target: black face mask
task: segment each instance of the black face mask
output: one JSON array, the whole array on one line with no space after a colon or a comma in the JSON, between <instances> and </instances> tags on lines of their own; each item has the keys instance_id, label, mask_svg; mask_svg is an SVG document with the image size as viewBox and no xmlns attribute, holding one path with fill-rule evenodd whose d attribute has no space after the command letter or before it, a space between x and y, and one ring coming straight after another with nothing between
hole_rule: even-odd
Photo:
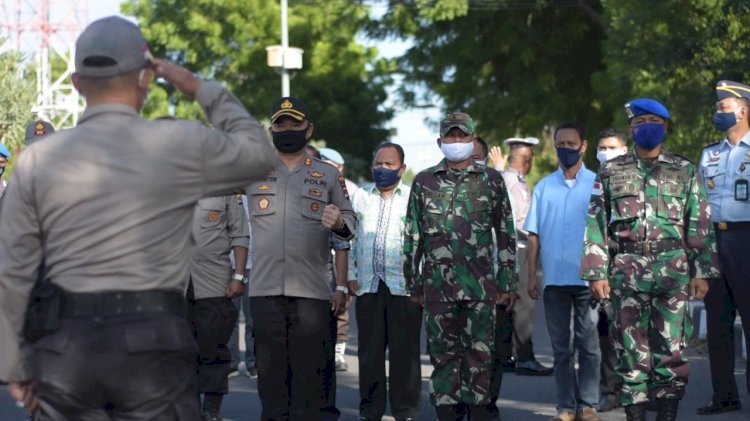
<instances>
[{"instance_id":1,"label":"black face mask","mask_svg":"<svg viewBox=\"0 0 750 421\"><path fill-rule=\"evenodd\" d=\"M295 153L301 150L307 144L306 132L307 134L307 128L295 131L291 130L279 132L272 132L273 143L277 150L282 153Z\"/></svg>"}]
</instances>

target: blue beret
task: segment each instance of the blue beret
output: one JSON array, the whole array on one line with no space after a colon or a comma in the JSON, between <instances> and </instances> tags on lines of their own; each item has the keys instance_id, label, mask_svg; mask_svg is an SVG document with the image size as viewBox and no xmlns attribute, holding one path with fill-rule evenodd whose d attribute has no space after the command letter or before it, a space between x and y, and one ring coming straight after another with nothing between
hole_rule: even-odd
<instances>
[{"instance_id":1,"label":"blue beret","mask_svg":"<svg viewBox=\"0 0 750 421\"><path fill-rule=\"evenodd\" d=\"M8 159L11 155L10 151L9 151L5 145L1 144L0 145L0 155L4 156Z\"/></svg>"},{"instance_id":2,"label":"blue beret","mask_svg":"<svg viewBox=\"0 0 750 421\"><path fill-rule=\"evenodd\" d=\"M667 119L672 118L666 107L657 101L649 98L640 98L629 101L625 105L625 111L629 120L644 114L652 114Z\"/></svg>"},{"instance_id":3,"label":"blue beret","mask_svg":"<svg viewBox=\"0 0 750 421\"><path fill-rule=\"evenodd\" d=\"M750 86L740 83L727 80L722 80L717 83L716 90L718 100L720 101L727 98L744 98L750 101Z\"/></svg>"}]
</instances>

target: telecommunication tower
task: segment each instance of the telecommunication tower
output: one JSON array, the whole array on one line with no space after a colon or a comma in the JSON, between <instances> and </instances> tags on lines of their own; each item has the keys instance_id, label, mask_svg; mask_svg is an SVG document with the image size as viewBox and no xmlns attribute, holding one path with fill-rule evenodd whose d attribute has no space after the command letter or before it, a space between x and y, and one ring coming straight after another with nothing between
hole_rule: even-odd
<instances>
[{"instance_id":1,"label":"telecommunication tower","mask_svg":"<svg viewBox=\"0 0 750 421\"><path fill-rule=\"evenodd\" d=\"M58 129L75 126L83 107L82 99L72 85L71 75L74 71L74 48L76 39L86 26L88 19L88 0L0 0L2 5L0 20L0 38L6 38L6 45L0 45L0 49L6 50L11 49L22 51L26 58L26 66L33 65L36 76L36 87L37 99L31 111L39 117L52 122Z\"/></svg>"}]
</instances>

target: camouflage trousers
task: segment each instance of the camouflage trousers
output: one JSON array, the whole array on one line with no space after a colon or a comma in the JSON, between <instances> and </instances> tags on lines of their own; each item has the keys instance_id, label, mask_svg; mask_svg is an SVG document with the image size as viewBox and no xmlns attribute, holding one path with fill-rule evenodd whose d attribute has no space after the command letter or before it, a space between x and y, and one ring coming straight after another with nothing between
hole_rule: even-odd
<instances>
[{"instance_id":1,"label":"camouflage trousers","mask_svg":"<svg viewBox=\"0 0 750 421\"><path fill-rule=\"evenodd\" d=\"M494 345L495 303L490 301L456 301L454 302L426 302L424 308L427 343L428 352L434 368L431 378L430 387L431 401L434 406L463 404L474 405L485 405L489 400L491 361L491 351Z\"/></svg>"},{"instance_id":2,"label":"camouflage trousers","mask_svg":"<svg viewBox=\"0 0 750 421\"><path fill-rule=\"evenodd\" d=\"M688 361L681 355L692 329L687 313L688 295L687 285L669 289L649 292L614 289L612 296L614 319L611 332L618 359L616 370L622 382L621 404L630 405L645 402L654 399L679 399L683 397L689 373Z\"/></svg>"}]
</instances>

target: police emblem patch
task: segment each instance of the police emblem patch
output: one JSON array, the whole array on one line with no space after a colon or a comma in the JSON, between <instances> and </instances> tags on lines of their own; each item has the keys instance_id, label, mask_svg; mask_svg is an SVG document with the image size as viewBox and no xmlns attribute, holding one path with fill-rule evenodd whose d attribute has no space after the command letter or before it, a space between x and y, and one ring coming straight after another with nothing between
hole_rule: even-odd
<instances>
[{"instance_id":1,"label":"police emblem patch","mask_svg":"<svg viewBox=\"0 0 750 421\"><path fill-rule=\"evenodd\" d=\"M313 202L310 206L310 208L312 211L317 213L319 211L320 207L320 206L317 202Z\"/></svg>"},{"instance_id":2,"label":"police emblem patch","mask_svg":"<svg viewBox=\"0 0 750 421\"><path fill-rule=\"evenodd\" d=\"M209 221L211 222L215 222L219 220L219 212L213 210L209 212L208 217Z\"/></svg>"},{"instance_id":3,"label":"police emblem patch","mask_svg":"<svg viewBox=\"0 0 750 421\"><path fill-rule=\"evenodd\" d=\"M44 124L40 121L41 122L37 122L35 126L35 135L39 136L47 134L46 133Z\"/></svg>"},{"instance_id":4,"label":"police emblem patch","mask_svg":"<svg viewBox=\"0 0 750 421\"><path fill-rule=\"evenodd\" d=\"M259 200L258 204L260 209L263 210L267 209L269 205L269 201L267 198L263 198Z\"/></svg>"},{"instance_id":5,"label":"police emblem patch","mask_svg":"<svg viewBox=\"0 0 750 421\"><path fill-rule=\"evenodd\" d=\"M313 177L316 178L321 178L325 176L325 174L320 172L316 170L314 171L310 171L308 174Z\"/></svg>"},{"instance_id":6,"label":"police emblem patch","mask_svg":"<svg viewBox=\"0 0 750 421\"><path fill-rule=\"evenodd\" d=\"M293 108L293 104L288 100L284 100L280 105L280 108L284 109L288 109Z\"/></svg>"}]
</instances>

